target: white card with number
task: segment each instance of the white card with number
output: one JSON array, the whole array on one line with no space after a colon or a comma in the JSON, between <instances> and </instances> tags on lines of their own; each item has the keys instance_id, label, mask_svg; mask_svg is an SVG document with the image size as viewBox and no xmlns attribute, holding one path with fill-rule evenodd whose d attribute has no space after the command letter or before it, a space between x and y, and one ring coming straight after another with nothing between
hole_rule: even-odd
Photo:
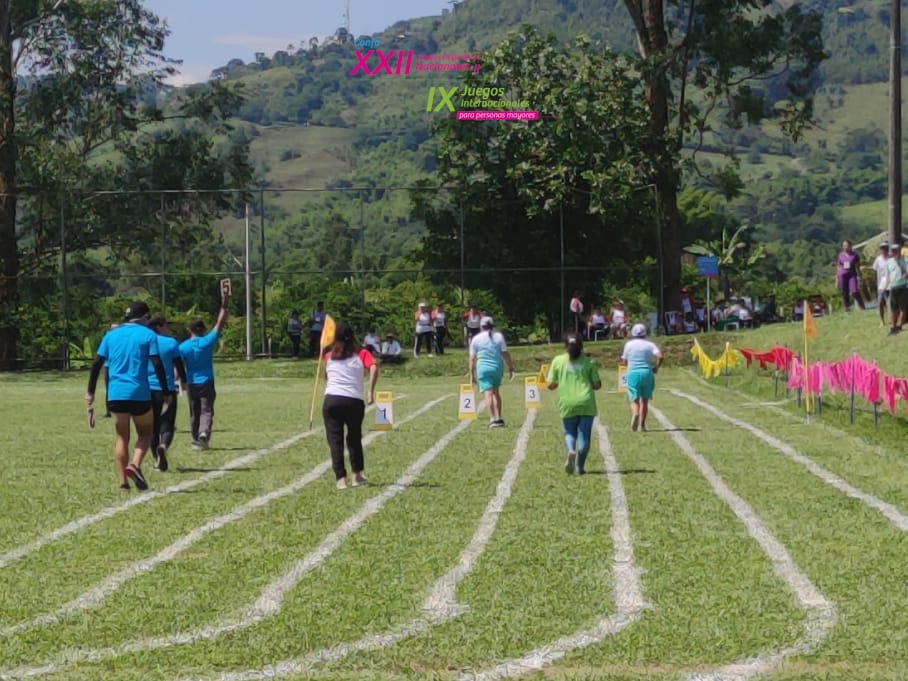
<instances>
[{"instance_id":1,"label":"white card with number","mask_svg":"<svg viewBox=\"0 0 908 681\"><path fill-rule=\"evenodd\" d=\"M375 430L393 430L393 396L391 392L377 392L375 400Z\"/></svg>"},{"instance_id":2,"label":"white card with number","mask_svg":"<svg viewBox=\"0 0 908 681\"><path fill-rule=\"evenodd\" d=\"M526 408L531 409L539 408L541 405L540 389L538 383L538 377L525 377L525 404Z\"/></svg>"},{"instance_id":3,"label":"white card with number","mask_svg":"<svg viewBox=\"0 0 908 681\"><path fill-rule=\"evenodd\" d=\"M459 407L458 418L461 420L474 420L477 416L477 409L475 393L472 384L463 384L460 386L459 399Z\"/></svg>"}]
</instances>

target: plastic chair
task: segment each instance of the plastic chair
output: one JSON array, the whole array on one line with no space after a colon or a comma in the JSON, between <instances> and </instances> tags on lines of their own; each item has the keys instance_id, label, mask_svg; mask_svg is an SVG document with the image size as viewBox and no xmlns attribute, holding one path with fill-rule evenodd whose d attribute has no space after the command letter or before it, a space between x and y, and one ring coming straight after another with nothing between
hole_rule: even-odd
<instances>
[{"instance_id":1,"label":"plastic chair","mask_svg":"<svg viewBox=\"0 0 908 681\"><path fill-rule=\"evenodd\" d=\"M593 329L593 336L594 334L593 340L596 341L600 340L600 335L607 339L609 331L608 327L603 329Z\"/></svg>"},{"instance_id":2,"label":"plastic chair","mask_svg":"<svg viewBox=\"0 0 908 681\"><path fill-rule=\"evenodd\" d=\"M664 315L665 321L665 328L667 336L668 335L676 334L680 312L678 311L666 311Z\"/></svg>"},{"instance_id":3,"label":"plastic chair","mask_svg":"<svg viewBox=\"0 0 908 681\"><path fill-rule=\"evenodd\" d=\"M648 325L649 333L654 335L657 330L658 326L658 312L650 312L647 314L648 320Z\"/></svg>"}]
</instances>

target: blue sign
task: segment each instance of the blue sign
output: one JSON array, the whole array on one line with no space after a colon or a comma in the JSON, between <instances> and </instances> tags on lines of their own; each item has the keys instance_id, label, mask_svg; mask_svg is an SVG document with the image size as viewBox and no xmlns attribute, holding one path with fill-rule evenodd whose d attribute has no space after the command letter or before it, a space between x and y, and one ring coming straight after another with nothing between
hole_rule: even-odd
<instances>
[{"instance_id":1,"label":"blue sign","mask_svg":"<svg viewBox=\"0 0 908 681\"><path fill-rule=\"evenodd\" d=\"M706 277L714 278L718 277L719 271L718 257L697 257L698 275Z\"/></svg>"}]
</instances>

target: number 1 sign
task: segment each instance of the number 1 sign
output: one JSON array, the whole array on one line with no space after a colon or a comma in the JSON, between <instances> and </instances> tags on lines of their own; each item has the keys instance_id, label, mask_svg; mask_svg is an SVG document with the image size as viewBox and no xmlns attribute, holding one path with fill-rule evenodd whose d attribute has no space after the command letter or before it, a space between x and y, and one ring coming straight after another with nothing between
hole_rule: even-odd
<instances>
[{"instance_id":1,"label":"number 1 sign","mask_svg":"<svg viewBox=\"0 0 908 681\"><path fill-rule=\"evenodd\" d=\"M393 397L391 392L377 392L375 402L375 430L393 430Z\"/></svg>"},{"instance_id":2,"label":"number 1 sign","mask_svg":"<svg viewBox=\"0 0 908 681\"><path fill-rule=\"evenodd\" d=\"M459 394L459 407L458 418L461 420L472 420L477 418L477 410L476 399L473 386L470 384L461 384Z\"/></svg>"}]
</instances>

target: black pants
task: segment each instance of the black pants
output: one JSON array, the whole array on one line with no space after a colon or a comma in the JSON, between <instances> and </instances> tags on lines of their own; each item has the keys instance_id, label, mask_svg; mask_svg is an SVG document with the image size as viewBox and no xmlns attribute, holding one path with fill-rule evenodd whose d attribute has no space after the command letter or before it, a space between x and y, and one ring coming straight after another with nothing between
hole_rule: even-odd
<instances>
[{"instance_id":1,"label":"black pants","mask_svg":"<svg viewBox=\"0 0 908 681\"><path fill-rule=\"evenodd\" d=\"M216 394L214 382L209 382L189 386L190 431L193 442L198 441L200 434L204 433L210 437L213 423L214 409Z\"/></svg>"},{"instance_id":2,"label":"black pants","mask_svg":"<svg viewBox=\"0 0 908 681\"><path fill-rule=\"evenodd\" d=\"M447 333L446 327L436 327L434 337L435 346L437 354L442 355L444 354L444 344Z\"/></svg>"},{"instance_id":3,"label":"black pants","mask_svg":"<svg viewBox=\"0 0 908 681\"><path fill-rule=\"evenodd\" d=\"M311 357L319 357L319 344L320 346L322 332L320 331L311 330L310 333L309 349L309 353Z\"/></svg>"},{"instance_id":4,"label":"black pants","mask_svg":"<svg viewBox=\"0 0 908 681\"><path fill-rule=\"evenodd\" d=\"M331 455L334 473L338 480L347 476L344 460L344 430L346 426L346 443L349 454L351 467L354 474L364 471L364 457L362 441L362 428L365 411L364 400L326 394L323 405L323 415L327 440Z\"/></svg>"},{"instance_id":5,"label":"black pants","mask_svg":"<svg viewBox=\"0 0 908 681\"><path fill-rule=\"evenodd\" d=\"M416 336L414 348L414 354L418 356L420 352L421 345L425 345L426 350L430 353L432 353L432 348L434 341L434 332L430 331L426 332L417 333Z\"/></svg>"},{"instance_id":6,"label":"black pants","mask_svg":"<svg viewBox=\"0 0 908 681\"><path fill-rule=\"evenodd\" d=\"M299 355L301 340L301 335L298 333L294 334L290 334L290 338L292 346L292 357L298 357Z\"/></svg>"},{"instance_id":7,"label":"black pants","mask_svg":"<svg viewBox=\"0 0 908 681\"><path fill-rule=\"evenodd\" d=\"M152 453L160 443L169 448L173 440L175 429L177 406L177 397L175 393L171 402L166 412L162 414L162 410L164 405L164 393L160 391L151 391L153 415L153 432L151 444Z\"/></svg>"}]
</instances>

